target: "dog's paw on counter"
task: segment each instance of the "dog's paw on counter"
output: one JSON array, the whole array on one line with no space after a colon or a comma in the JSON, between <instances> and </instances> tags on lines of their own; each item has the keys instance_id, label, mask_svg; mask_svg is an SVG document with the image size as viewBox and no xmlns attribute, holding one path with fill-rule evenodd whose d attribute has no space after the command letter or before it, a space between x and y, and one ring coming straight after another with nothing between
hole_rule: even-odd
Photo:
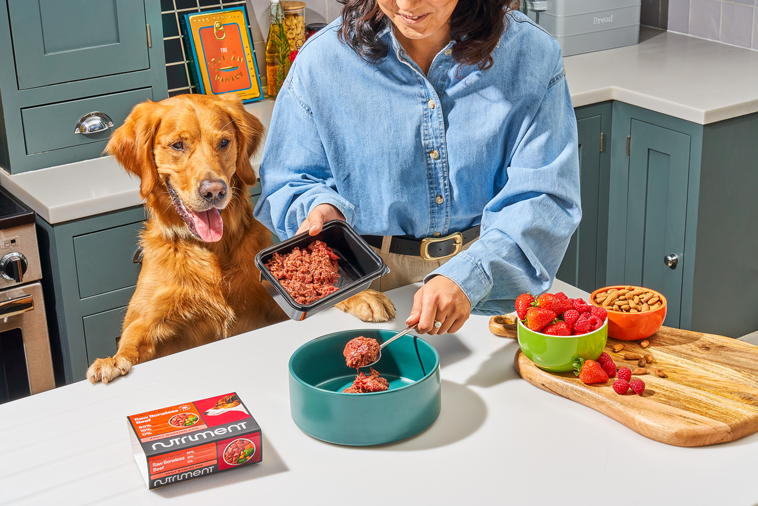
<instances>
[{"instance_id":1,"label":"dog's paw on counter","mask_svg":"<svg viewBox=\"0 0 758 506\"><path fill-rule=\"evenodd\" d=\"M132 362L124 358L117 355L116 357L109 357L102 359L98 359L87 369L86 376L89 381L94 384L100 380L105 384L109 383L119 376L126 375L130 370L132 366Z\"/></svg>"},{"instance_id":2,"label":"dog's paw on counter","mask_svg":"<svg viewBox=\"0 0 758 506\"><path fill-rule=\"evenodd\" d=\"M335 306L342 311L353 315L366 322L385 322L395 317L396 312L395 307L391 300L383 293L371 289L367 289L339 303Z\"/></svg>"}]
</instances>

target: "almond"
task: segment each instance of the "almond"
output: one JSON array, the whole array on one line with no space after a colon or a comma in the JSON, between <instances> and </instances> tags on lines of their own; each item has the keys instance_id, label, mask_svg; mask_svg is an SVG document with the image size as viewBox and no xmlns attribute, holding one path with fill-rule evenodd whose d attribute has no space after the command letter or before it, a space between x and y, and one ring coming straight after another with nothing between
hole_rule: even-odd
<instances>
[{"instance_id":1,"label":"almond","mask_svg":"<svg viewBox=\"0 0 758 506\"><path fill-rule=\"evenodd\" d=\"M622 344L615 344L612 349L616 353L617 353L624 349L626 345Z\"/></svg>"},{"instance_id":2,"label":"almond","mask_svg":"<svg viewBox=\"0 0 758 506\"><path fill-rule=\"evenodd\" d=\"M638 360L642 358L643 357L639 354L635 353L627 353L624 355L624 359L627 360Z\"/></svg>"},{"instance_id":3,"label":"almond","mask_svg":"<svg viewBox=\"0 0 758 506\"><path fill-rule=\"evenodd\" d=\"M643 348L646 348L651 345L650 344L649 341L645 340L644 340L640 342L640 346Z\"/></svg>"},{"instance_id":4,"label":"almond","mask_svg":"<svg viewBox=\"0 0 758 506\"><path fill-rule=\"evenodd\" d=\"M644 355L645 360L649 363L651 363L655 362L655 361L652 355L648 353Z\"/></svg>"},{"instance_id":5,"label":"almond","mask_svg":"<svg viewBox=\"0 0 758 506\"><path fill-rule=\"evenodd\" d=\"M647 362L645 358L643 357L638 360L638 366L641 367L641 368L646 366L647 364Z\"/></svg>"},{"instance_id":6,"label":"almond","mask_svg":"<svg viewBox=\"0 0 758 506\"><path fill-rule=\"evenodd\" d=\"M648 370L645 368L637 367L639 368L635 368L632 372L632 375L644 375L648 374Z\"/></svg>"},{"instance_id":7,"label":"almond","mask_svg":"<svg viewBox=\"0 0 758 506\"><path fill-rule=\"evenodd\" d=\"M666 373L660 369L656 369L656 371L655 371L657 376L662 378L666 378L668 377Z\"/></svg>"}]
</instances>

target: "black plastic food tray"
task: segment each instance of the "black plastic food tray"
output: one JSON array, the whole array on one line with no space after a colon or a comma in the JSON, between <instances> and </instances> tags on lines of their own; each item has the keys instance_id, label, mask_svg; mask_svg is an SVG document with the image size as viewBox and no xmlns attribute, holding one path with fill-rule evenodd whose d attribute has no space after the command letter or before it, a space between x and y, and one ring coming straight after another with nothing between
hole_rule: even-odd
<instances>
[{"instance_id":1,"label":"black plastic food tray","mask_svg":"<svg viewBox=\"0 0 758 506\"><path fill-rule=\"evenodd\" d=\"M324 225L321 232L315 236L310 236L307 232L293 237L273 246L260 251L256 256L255 263L260 272L260 282L290 318L299 321L328 308L368 288L373 280L388 273L389 269L384 262L355 230L342 220L332 220ZM303 305L296 302L267 269L265 265L272 257L274 253L287 254L297 247L303 249L316 240L323 241L339 258L339 279L336 291L308 305Z\"/></svg>"}]
</instances>

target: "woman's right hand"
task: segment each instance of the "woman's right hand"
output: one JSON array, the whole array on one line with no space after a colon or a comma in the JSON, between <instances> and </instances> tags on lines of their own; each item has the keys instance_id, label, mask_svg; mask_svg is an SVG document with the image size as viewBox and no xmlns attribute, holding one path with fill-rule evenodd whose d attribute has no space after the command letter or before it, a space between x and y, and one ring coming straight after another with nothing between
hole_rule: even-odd
<instances>
[{"instance_id":1,"label":"woman's right hand","mask_svg":"<svg viewBox=\"0 0 758 506\"><path fill-rule=\"evenodd\" d=\"M310 236L316 236L322 229L324 223L336 219L346 221L342 213L336 208L329 204L320 204L313 209L302 223L296 233L297 234L308 231Z\"/></svg>"}]
</instances>

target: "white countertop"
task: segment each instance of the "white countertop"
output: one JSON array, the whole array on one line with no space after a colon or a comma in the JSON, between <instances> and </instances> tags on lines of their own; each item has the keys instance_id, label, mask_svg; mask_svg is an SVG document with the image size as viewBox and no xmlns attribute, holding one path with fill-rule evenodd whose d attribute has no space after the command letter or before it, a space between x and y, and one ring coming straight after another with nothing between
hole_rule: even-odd
<instances>
[{"instance_id":1,"label":"white countertop","mask_svg":"<svg viewBox=\"0 0 758 506\"><path fill-rule=\"evenodd\" d=\"M0 406L0 504L79 505L123 504L130 506L173 502L182 506L233 504L292 505L296 504L476 505L493 504L536 505L636 504L687 505L750 505L758 503L758 491L753 482L758 461L758 433L731 443L701 448L679 448L649 440L594 410L541 390L519 378L512 363L518 343L491 335L487 317L472 317L458 334L427 338L441 356L442 413L428 430L403 442L376 447L353 448L323 443L302 433L290 418L288 390L288 360L293 351L310 339L336 331L369 326L332 308L303 322L291 321L136 366L128 376L106 385L81 382ZM227 392L237 391L261 426L264 437L263 463L148 491L132 457L125 416ZM411 285L388 293L398 308L397 320L378 327L402 329L416 286ZM552 290L578 296L583 293L556 280ZM366 473L370 473L375 486L364 486Z\"/></svg>"},{"instance_id":2,"label":"white countertop","mask_svg":"<svg viewBox=\"0 0 758 506\"><path fill-rule=\"evenodd\" d=\"M642 27L640 34L640 44L616 49L573 56L563 59L574 108L613 99L699 124L707 124L752 113L758 112L758 52L677 33Z\"/></svg>"},{"instance_id":3,"label":"white countertop","mask_svg":"<svg viewBox=\"0 0 758 506\"><path fill-rule=\"evenodd\" d=\"M574 107L612 100L620 101L700 124L706 124L758 111L758 52L684 35L643 27L638 45L574 56L565 58L565 68ZM95 215L141 204L137 180L128 176L109 156L12 176L0 169L0 183L33 208L46 222L54 224ZM270 123L273 101L266 100L246 105L249 111L260 118L266 128ZM260 154L254 161L259 164Z\"/></svg>"}]
</instances>

